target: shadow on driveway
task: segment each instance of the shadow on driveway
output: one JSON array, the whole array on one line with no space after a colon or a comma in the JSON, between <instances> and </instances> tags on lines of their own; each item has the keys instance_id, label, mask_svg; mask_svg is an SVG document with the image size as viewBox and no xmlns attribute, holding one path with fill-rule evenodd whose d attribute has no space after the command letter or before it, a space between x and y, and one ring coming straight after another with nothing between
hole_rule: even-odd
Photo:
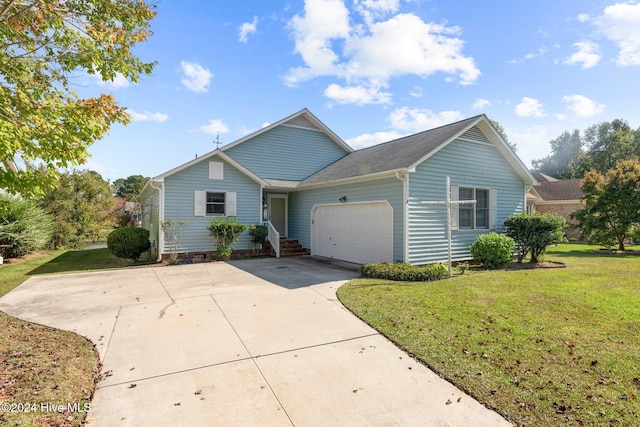
<instances>
[{"instance_id":1,"label":"shadow on driveway","mask_svg":"<svg viewBox=\"0 0 640 427\"><path fill-rule=\"evenodd\" d=\"M332 261L327 259L306 256L304 257L266 258L232 261L228 262L233 266L269 282L288 289L296 289L328 282L349 280L359 276L359 265Z\"/></svg>"}]
</instances>

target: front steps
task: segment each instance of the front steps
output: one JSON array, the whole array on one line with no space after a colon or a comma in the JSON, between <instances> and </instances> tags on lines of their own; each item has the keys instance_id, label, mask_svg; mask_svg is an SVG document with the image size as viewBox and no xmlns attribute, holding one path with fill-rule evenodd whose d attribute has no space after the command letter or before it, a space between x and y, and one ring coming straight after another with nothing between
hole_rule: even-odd
<instances>
[{"instance_id":1,"label":"front steps","mask_svg":"<svg viewBox=\"0 0 640 427\"><path fill-rule=\"evenodd\" d=\"M303 256L310 255L310 250L305 248L300 244L298 240L286 239L280 239L280 257L284 257ZM276 255L275 251L271 245L269 247L270 255L275 257Z\"/></svg>"}]
</instances>

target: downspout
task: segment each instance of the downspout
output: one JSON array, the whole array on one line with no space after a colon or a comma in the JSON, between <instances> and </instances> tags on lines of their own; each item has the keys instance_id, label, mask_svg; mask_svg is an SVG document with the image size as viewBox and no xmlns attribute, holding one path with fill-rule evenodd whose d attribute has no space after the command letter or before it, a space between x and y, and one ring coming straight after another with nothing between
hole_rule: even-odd
<instances>
[{"instance_id":1,"label":"downspout","mask_svg":"<svg viewBox=\"0 0 640 427\"><path fill-rule=\"evenodd\" d=\"M160 262L162 261L162 252L164 248L164 234L162 230L161 224L164 220L164 186L162 182L160 187L155 187L154 184L157 181L150 181L149 183L151 188L158 190L159 200L159 207L158 230L158 257L157 261Z\"/></svg>"},{"instance_id":2,"label":"downspout","mask_svg":"<svg viewBox=\"0 0 640 427\"><path fill-rule=\"evenodd\" d=\"M408 244L409 246L408 237L409 236L408 229L408 220L409 216L408 211L409 207L408 196L408 185L409 177L408 172L400 176L400 171L397 171L395 177L403 182L403 247L403 261L408 263Z\"/></svg>"}]
</instances>

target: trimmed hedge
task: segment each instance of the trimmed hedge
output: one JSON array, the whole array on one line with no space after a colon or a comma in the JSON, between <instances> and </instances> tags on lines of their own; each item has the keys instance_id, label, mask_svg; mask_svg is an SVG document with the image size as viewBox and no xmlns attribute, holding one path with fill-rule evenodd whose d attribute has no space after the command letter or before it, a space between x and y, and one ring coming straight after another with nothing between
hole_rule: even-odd
<instances>
[{"instance_id":1,"label":"trimmed hedge","mask_svg":"<svg viewBox=\"0 0 640 427\"><path fill-rule=\"evenodd\" d=\"M120 258L130 259L134 262L138 260L141 254L148 250L150 246L149 235L149 231L143 228L135 227L125 227L114 230L107 236L107 246L111 253Z\"/></svg>"},{"instance_id":2,"label":"trimmed hedge","mask_svg":"<svg viewBox=\"0 0 640 427\"><path fill-rule=\"evenodd\" d=\"M438 263L420 266L415 266L403 262L401 263L382 263L366 264L362 266L361 272L364 277L400 281L432 281L441 279L448 276L448 269L444 264Z\"/></svg>"},{"instance_id":3,"label":"trimmed hedge","mask_svg":"<svg viewBox=\"0 0 640 427\"><path fill-rule=\"evenodd\" d=\"M510 237L492 232L491 233L480 235L469 248L473 258L483 264L487 269L494 269L502 267L512 262L515 249L515 241Z\"/></svg>"}]
</instances>

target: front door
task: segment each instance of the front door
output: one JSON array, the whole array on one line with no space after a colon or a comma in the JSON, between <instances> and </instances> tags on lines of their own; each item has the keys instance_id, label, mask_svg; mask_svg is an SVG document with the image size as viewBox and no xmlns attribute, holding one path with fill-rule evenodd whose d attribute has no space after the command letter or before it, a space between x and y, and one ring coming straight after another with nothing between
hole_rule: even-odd
<instances>
[{"instance_id":1,"label":"front door","mask_svg":"<svg viewBox=\"0 0 640 427\"><path fill-rule=\"evenodd\" d=\"M280 234L280 237L286 237L287 235L288 217L287 219L288 201L287 195L275 194L268 194L268 214L269 220Z\"/></svg>"}]
</instances>

